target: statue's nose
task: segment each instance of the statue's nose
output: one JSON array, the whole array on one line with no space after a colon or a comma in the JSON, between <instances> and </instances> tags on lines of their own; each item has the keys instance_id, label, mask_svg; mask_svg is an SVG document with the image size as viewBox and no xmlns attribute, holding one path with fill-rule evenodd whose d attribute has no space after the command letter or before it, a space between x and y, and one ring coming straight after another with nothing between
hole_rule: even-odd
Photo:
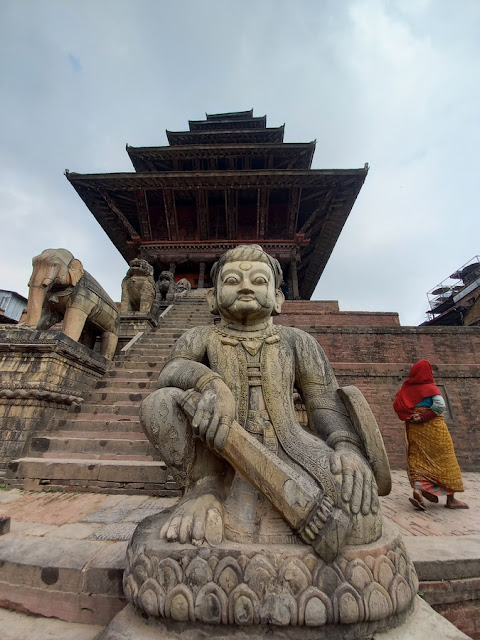
<instances>
[{"instance_id":1,"label":"statue's nose","mask_svg":"<svg viewBox=\"0 0 480 640\"><path fill-rule=\"evenodd\" d=\"M243 294L252 294L254 293L252 288L246 283L242 283L242 285L238 292L238 293Z\"/></svg>"}]
</instances>

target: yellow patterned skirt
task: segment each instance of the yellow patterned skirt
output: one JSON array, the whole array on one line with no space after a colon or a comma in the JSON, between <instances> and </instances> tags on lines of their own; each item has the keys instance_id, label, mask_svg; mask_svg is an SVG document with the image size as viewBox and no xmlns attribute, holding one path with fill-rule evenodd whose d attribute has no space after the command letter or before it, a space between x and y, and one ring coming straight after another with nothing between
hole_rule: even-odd
<instances>
[{"instance_id":1,"label":"yellow patterned skirt","mask_svg":"<svg viewBox=\"0 0 480 640\"><path fill-rule=\"evenodd\" d=\"M456 457L452 440L443 416L439 416L424 423L418 424L406 422L407 470L410 483L413 488L424 488L438 495L460 492L464 491L461 473ZM420 413L421 408L414 409Z\"/></svg>"}]
</instances>

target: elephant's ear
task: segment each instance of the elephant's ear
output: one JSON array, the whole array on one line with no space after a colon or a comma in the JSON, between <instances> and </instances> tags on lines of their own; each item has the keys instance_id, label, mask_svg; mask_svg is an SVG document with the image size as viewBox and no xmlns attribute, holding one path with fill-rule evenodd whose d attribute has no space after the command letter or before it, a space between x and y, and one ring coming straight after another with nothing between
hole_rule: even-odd
<instances>
[{"instance_id":1,"label":"elephant's ear","mask_svg":"<svg viewBox=\"0 0 480 640\"><path fill-rule=\"evenodd\" d=\"M68 270L70 283L72 286L76 286L82 276L83 276L84 272L82 263L78 259L74 259L69 263Z\"/></svg>"}]
</instances>

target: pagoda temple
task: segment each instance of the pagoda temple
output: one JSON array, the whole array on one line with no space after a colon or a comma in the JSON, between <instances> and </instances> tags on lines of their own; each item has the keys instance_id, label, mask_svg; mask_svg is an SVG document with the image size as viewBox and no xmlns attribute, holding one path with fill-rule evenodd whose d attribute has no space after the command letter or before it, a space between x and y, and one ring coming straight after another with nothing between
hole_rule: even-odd
<instances>
[{"instance_id":1,"label":"pagoda temple","mask_svg":"<svg viewBox=\"0 0 480 640\"><path fill-rule=\"evenodd\" d=\"M210 285L208 274L213 263L228 249L241 243L259 243L282 264L285 280L284 290L290 299L310 299L366 177L369 168L342 170L311 170L315 143L284 143L284 127L266 127L266 116L255 117L251 111L207 115L205 120L189 121L189 130L178 132L166 131L169 146L151 147L126 147L136 172L97 174L81 174L67 171L66 176L127 262L136 257L144 258L153 265L157 274L164 269L175 273L175 280L187 278L195 289Z\"/></svg>"}]
</instances>

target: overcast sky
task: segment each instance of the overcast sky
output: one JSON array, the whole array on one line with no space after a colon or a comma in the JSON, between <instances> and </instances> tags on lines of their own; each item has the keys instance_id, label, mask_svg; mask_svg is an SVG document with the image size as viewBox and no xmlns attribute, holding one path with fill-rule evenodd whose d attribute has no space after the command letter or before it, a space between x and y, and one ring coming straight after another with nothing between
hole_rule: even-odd
<instances>
[{"instance_id":1,"label":"overcast sky","mask_svg":"<svg viewBox=\"0 0 480 640\"><path fill-rule=\"evenodd\" d=\"M478 198L480 133L480 2L476 0L80 0L0 0L0 287L26 295L32 257L48 247L67 247L117 301L127 265L65 177L64 169L84 173L133 171L124 147L166 145L165 129L186 130L188 119L202 119L206 114L254 108L255 115L267 115L269 127L285 124L285 142L318 141L312 168L361 168L367 161L371 169L316 291L313 299L337 299L342 310L398 311L402 325L417 325L426 319L426 292L480 252Z\"/></svg>"}]
</instances>

